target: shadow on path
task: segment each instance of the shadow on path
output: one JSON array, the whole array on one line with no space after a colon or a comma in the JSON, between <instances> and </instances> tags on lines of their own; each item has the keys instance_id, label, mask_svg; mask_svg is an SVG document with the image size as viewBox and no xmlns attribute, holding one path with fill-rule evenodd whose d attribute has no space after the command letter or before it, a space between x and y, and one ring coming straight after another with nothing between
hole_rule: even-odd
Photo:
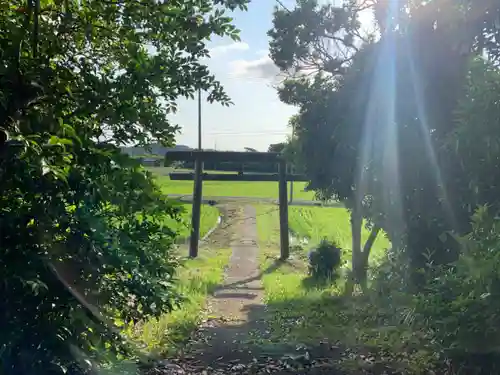
<instances>
[{"instance_id":1,"label":"shadow on path","mask_svg":"<svg viewBox=\"0 0 500 375\"><path fill-rule=\"evenodd\" d=\"M288 301L266 306L263 301L264 291L261 282L262 277L276 271L284 265L294 267L293 262L277 260L262 272L259 267L259 251L257 243L256 209L248 204L237 209L233 209L228 229L225 233L224 241L228 241L229 235L232 254L227 270L224 285L214 288L213 296L209 302L209 318L199 328L187 348L184 355L178 362L182 367L155 368L156 374L181 375L193 374L202 375L242 374L304 374L319 375L323 374L338 375L345 374L338 370L337 361L342 352L338 347L319 343L312 348L297 348L296 343L284 342L271 332L270 318L273 311L293 311L294 306L306 306L304 313L314 316L315 302L306 298L295 301ZM379 372L360 372L368 374L383 374Z\"/></svg>"},{"instance_id":2,"label":"shadow on path","mask_svg":"<svg viewBox=\"0 0 500 375\"><path fill-rule=\"evenodd\" d=\"M280 260L276 260L268 267L265 270L261 271L256 275L246 279L233 282L229 284L225 284L215 289L217 290L221 290L229 288L235 288L233 287L243 286L243 288L249 288L244 286L251 282L256 281L260 281L264 275L272 273L280 268L287 261Z\"/></svg>"}]
</instances>

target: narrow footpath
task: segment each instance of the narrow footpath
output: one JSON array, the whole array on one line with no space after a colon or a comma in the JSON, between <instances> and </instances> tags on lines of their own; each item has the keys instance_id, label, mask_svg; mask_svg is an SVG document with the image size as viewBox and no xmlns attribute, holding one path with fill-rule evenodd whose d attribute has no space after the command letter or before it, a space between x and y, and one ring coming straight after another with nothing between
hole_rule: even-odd
<instances>
[{"instance_id":1,"label":"narrow footpath","mask_svg":"<svg viewBox=\"0 0 500 375\"><path fill-rule=\"evenodd\" d=\"M261 281L262 273L259 267L259 254L256 218L256 211L253 206L234 203L219 207L224 215L224 221L211 237L207 246L231 247L232 255L226 270L224 282L209 300L207 314L209 318L202 324L179 359L171 362L167 360L166 365L154 368L150 375L220 375L224 374L237 375L251 374L255 375L266 374L305 374L316 375L323 374L340 375L340 373L330 365L305 368L294 358L292 367L283 357L289 350L282 351L286 343L281 343L277 346L271 345L267 339L269 333L266 322L266 307L264 301L264 291ZM302 357L295 352L293 357ZM297 364L301 368L298 372ZM307 362L309 357L306 352Z\"/></svg>"},{"instance_id":2,"label":"narrow footpath","mask_svg":"<svg viewBox=\"0 0 500 375\"><path fill-rule=\"evenodd\" d=\"M259 268L259 251L257 240L256 212L254 206L246 205L233 210L233 214L230 222L223 223L222 228L230 238L230 243L232 254L226 271L224 284L218 288L208 303L209 313L209 319L201 326L189 351L190 355L202 364L210 368L216 368L238 362L253 361L255 348L251 341L256 337L261 337L266 334L265 325L265 306L263 302L263 288L261 284L261 274Z\"/></svg>"}]
</instances>

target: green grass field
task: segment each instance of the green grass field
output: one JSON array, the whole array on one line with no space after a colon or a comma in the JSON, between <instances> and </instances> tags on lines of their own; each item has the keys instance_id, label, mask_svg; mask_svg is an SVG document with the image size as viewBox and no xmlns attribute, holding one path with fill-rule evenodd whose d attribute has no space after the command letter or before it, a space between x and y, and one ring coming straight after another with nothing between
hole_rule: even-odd
<instances>
[{"instance_id":1,"label":"green grass field","mask_svg":"<svg viewBox=\"0 0 500 375\"><path fill-rule=\"evenodd\" d=\"M218 208L206 205L202 205L200 223L200 236L202 237L206 235L210 229L216 225L219 214ZM192 206L191 204L182 204L184 211L182 215L184 223L179 224L172 219L169 223L170 227L176 229L180 238L185 239L189 237L190 233ZM145 169L147 169L156 175L159 183L165 193L167 193L171 186L176 186L180 183L186 181L169 181L168 174L173 168L157 167L150 167ZM178 187L178 189L183 189L182 184ZM168 182L166 187L166 181Z\"/></svg>"},{"instance_id":2,"label":"green grass field","mask_svg":"<svg viewBox=\"0 0 500 375\"><path fill-rule=\"evenodd\" d=\"M289 216L290 230L299 236L309 238L309 243L298 253L292 252L290 260L282 263L277 262L279 255L279 222L278 211L272 207L262 205L257 207L257 222L259 241L261 252L261 268L264 274L262 281L265 291L265 298L268 306L270 330L272 334L271 341L295 343L313 343L326 338L342 337L346 335L345 328L346 318L345 311L341 313L337 300L331 296L339 296L343 288L342 282L320 285L308 283L307 264L307 250L325 237L336 241L344 250L343 259L349 262L351 242L349 214L345 208L319 207L290 207ZM389 241L383 236L379 236L372 250L371 263L376 262L390 245ZM369 233L364 228L362 235L365 241Z\"/></svg>"},{"instance_id":3,"label":"green grass field","mask_svg":"<svg viewBox=\"0 0 500 375\"><path fill-rule=\"evenodd\" d=\"M324 238L335 241L341 248L346 249L343 256L350 259L351 255L350 249L352 240L349 213L345 208L339 207L290 207L289 221L290 230L299 237L308 238L311 244L317 244ZM372 262L375 262L380 256L385 254L385 250L390 247L390 243L384 234L380 233L372 248L371 257ZM369 235L369 231L363 227L362 230L362 244L366 241Z\"/></svg>"},{"instance_id":4,"label":"green grass field","mask_svg":"<svg viewBox=\"0 0 500 375\"><path fill-rule=\"evenodd\" d=\"M267 198L278 198L278 182L257 182L235 181L231 182L221 181L205 181L203 184L203 196L229 196ZM171 169L159 167L160 168L150 168L148 169L157 175L157 179L162 188L163 192L167 194L192 195L193 189L193 181L173 181L169 179L168 174ZM294 199L314 200L314 192L303 192L306 182L294 182Z\"/></svg>"},{"instance_id":5,"label":"green grass field","mask_svg":"<svg viewBox=\"0 0 500 375\"><path fill-rule=\"evenodd\" d=\"M205 236L211 228L213 228L216 224L219 216L219 212L217 208L212 206L206 205L202 205L201 209L200 228L200 237ZM174 220L169 221L170 227L176 229L178 234L181 239L185 239L189 237L191 224L192 205L188 204L182 204L184 211L182 215L183 223L179 224Z\"/></svg>"},{"instance_id":6,"label":"green grass field","mask_svg":"<svg viewBox=\"0 0 500 375\"><path fill-rule=\"evenodd\" d=\"M310 246L317 244L324 238L335 241L341 248L345 249L346 256L350 258L351 236L351 231L348 211L344 208L340 207L303 207L291 206L289 209L289 223L290 231L299 239L306 239ZM277 207L257 205L258 219L259 239L265 243L267 247L278 246L279 242L279 215ZM377 239L371 252L375 260L378 255L385 253L383 251L391 245L388 240L382 233ZM364 228L362 230L362 241L365 242L369 235L369 231Z\"/></svg>"}]
</instances>

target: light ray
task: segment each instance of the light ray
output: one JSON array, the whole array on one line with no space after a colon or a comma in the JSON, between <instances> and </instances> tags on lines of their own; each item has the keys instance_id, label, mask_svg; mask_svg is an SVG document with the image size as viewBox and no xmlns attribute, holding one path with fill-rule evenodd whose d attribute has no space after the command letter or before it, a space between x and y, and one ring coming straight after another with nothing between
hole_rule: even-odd
<instances>
[{"instance_id":1,"label":"light ray","mask_svg":"<svg viewBox=\"0 0 500 375\"><path fill-rule=\"evenodd\" d=\"M399 237L403 232L403 219L398 159L398 130L396 126L396 44L393 33L386 33L380 40L381 47L376 59L377 59L372 79L368 107L365 115L364 128L362 138L358 171L358 177L359 185L358 194L363 195L367 193L369 188L378 190L382 197L382 206L378 207L386 216L392 236ZM397 24L397 17L399 13L398 4L396 0L390 4L387 19L388 29Z\"/></svg>"},{"instance_id":2,"label":"light ray","mask_svg":"<svg viewBox=\"0 0 500 375\"><path fill-rule=\"evenodd\" d=\"M438 190L439 196L440 199L446 212L447 218L452 226L453 229L457 229L456 219L451 206L436 155L432 142L431 135L431 128L424 102L424 91L422 85L422 79L418 74L415 62L414 52L406 42L403 46L404 50L404 54L402 55L406 57L410 73L410 81L412 85L413 93L418 116L417 121L424 144L426 155L430 160L434 181Z\"/></svg>"}]
</instances>

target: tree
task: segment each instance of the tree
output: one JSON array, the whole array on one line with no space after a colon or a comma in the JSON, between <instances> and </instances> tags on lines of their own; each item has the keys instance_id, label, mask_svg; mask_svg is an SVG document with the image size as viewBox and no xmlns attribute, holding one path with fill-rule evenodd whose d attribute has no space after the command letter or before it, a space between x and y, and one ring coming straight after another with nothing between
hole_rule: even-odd
<instances>
[{"instance_id":1,"label":"tree","mask_svg":"<svg viewBox=\"0 0 500 375\"><path fill-rule=\"evenodd\" d=\"M279 142L281 143L271 144L270 144L268 148L268 152L281 153L285 149L286 145L286 143L284 142Z\"/></svg>"},{"instance_id":2,"label":"tree","mask_svg":"<svg viewBox=\"0 0 500 375\"><path fill-rule=\"evenodd\" d=\"M351 69L356 54L362 50L362 43L367 43L373 38L369 35L363 36L360 31L359 13L365 9L365 4L357 5L352 1L342 6L320 5L314 0L298 2L293 10L276 9L274 14L273 29L269 31L271 56L278 67L285 73L292 72L279 90L280 99L285 103L300 107L299 115L293 119L299 158L303 162L305 173L311 180L309 187L315 190L322 199L341 199L351 211L353 280L364 285L366 278L366 267L371 247L380 229L378 225L374 226L370 239L366 244L363 251L361 247L361 231L363 223L363 213L367 208L365 196L369 173L359 173L365 170L370 160L360 160L359 155L360 132L345 131L347 138L342 140L338 137L342 124L346 125L345 105L350 106L351 98L341 92L345 74ZM356 93L344 88L344 92Z\"/></svg>"},{"instance_id":3,"label":"tree","mask_svg":"<svg viewBox=\"0 0 500 375\"><path fill-rule=\"evenodd\" d=\"M134 143L143 146L155 140L170 147L178 127L166 117L175 110L178 97L192 97L199 88L207 91L209 100L228 105L230 101L220 85L199 60L209 55L204 41L214 34L239 38L224 9L245 8L247 0L137 1L133 0L101 1L18 0L0 3L0 126L10 137L0 149L0 177L2 181L0 232L1 251L0 268L2 275L0 311L0 368L3 373L33 374L85 373L91 361L112 353L129 353L118 330L112 328L170 311L179 299L174 291L175 269L179 261L171 249L176 233L164 224L167 217L179 218L179 209L167 201L149 175L136 162L120 152L119 145Z\"/></svg>"},{"instance_id":4,"label":"tree","mask_svg":"<svg viewBox=\"0 0 500 375\"><path fill-rule=\"evenodd\" d=\"M497 34L498 6L490 0L472 3L464 7L446 0L429 2L401 2L396 5L386 1L375 1L365 5L373 6L381 33L379 38L361 36L356 22L360 7L347 2L343 7L320 6L314 1L298 2L296 9L275 11L274 29L270 31L272 58L284 72L304 67L308 74L286 80L279 93L283 102L301 107L297 134L306 163L306 172L311 179L311 186L323 196L340 198L351 210L353 237L353 269L357 269L355 257L360 258L360 275L364 278L368 253L361 255L359 240L362 215L385 229L395 247L405 251L413 270L420 270L429 260L426 252L432 249L432 260L442 264L456 258L457 246L448 238L443 245L442 233L453 229L466 230L471 211L463 211L457 228L455 208L450 201L457 178L447 172L440 153L441 145L455 126L457 104L464 93L465 80L471 56L482 53L486 45L492 61L497 61Z\"/></svg>"},{"instance_id":5,"label":"tree","mask_svg":"<svg viewBox=\"0 0 500 375\"><path fill-rule=\"evenodd\" d=\"M464 233L470 230L470 218L475 208L456 200L460 177L454 173L442 144L457 127L457 110L460 102L467 93L468 77L471 59L482 54L484 45L488 44L491 51L497 50L492 40L498 33L494 25L498 15L498 5L491 1L472 2L464 7L456 2L442 0L431 2L412 2L402 3L398 13L392 10L396 16L384 18L390 20L380 41L379 55L383 55L383 47L393 44L395 73L394 105L395 121L397 125L397 152L400 198L400 214L386 210L385 215L392 216L392 223L399 221L404 224L397 236L397 243L404 249L414 274L414 284L420 284L424 275L421 271L430 262L444 265L457 258L460 246L450 237L443 236L443 232L452 231ZM377 6L384 6L383 2L378 2Z\"/></svg>"}]
</instances>

